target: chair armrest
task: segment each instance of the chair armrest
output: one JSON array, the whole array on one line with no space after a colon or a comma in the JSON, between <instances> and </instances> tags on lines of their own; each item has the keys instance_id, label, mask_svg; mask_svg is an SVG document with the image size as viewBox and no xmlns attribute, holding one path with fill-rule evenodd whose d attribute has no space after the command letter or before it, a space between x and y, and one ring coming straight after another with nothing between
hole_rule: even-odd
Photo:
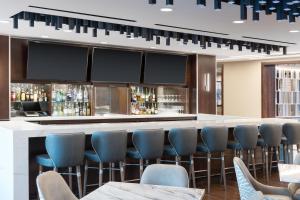
<instances>
[{"instance_id":1,"label":"chair armrest","mask_svg":"<svg viewBox=\"0 0 300 200\"><path fill-rule=\"evenodd\" d=\"M291 194L288 188L282 187L278 187L265 185L260 183L256 181L255 185L255 189L262 192L264 194L282 195L287 196L291 196Z\"/></svg>"},{"instance_id":2,"label":"chair armrest","mask_svg":"<svg viewBox=\"0 0 300 200\"><path fill-rule=\"evenodd\" d=\"M288 185L288 189L291 195L294 195L299 188L300 190L300 184L295 183L291 183Z\"/></svg>"}]
</instances>

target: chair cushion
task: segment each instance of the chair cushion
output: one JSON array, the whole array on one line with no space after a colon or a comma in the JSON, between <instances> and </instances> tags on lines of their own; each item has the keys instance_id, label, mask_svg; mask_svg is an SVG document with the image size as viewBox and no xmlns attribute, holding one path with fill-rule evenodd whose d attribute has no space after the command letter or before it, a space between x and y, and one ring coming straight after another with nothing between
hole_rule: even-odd
<instances>
[{"instance_id":1,"label":"chair cushion","mask_svg":"<svg viewBox=\"0 0 300 200\"><path fill-rule=\"evenodd\" d=\"M281 195L264 195L264 200L291 200L291 198L287 196Z\"/></svg>"},{"instance_id":2,"label":"chair cushion","mask_svg":"<svg viewBox=\"0 0 300 200\"><path fill-rule=\"evenodd\" d=\"M264 147L265 145L263 138L259 138L257 142L257 146Z\"/></svg>"},{"instance_id":3,"label":"chair cushion","mask_svg":"<svg viewBox=\"0 0 300 200\"><path fill-rule=\"evenodd\" d=\"M208 145L202 144L198 144L197 147L197 152L203 152L208 153L209 151L208 147L206 146Z\"/></svg>"},{"instance_id":4,"label":"chair cushion","mask_svg":"<svg viewBox=\"0 0 300 200\"><path fill-rule=\"evenodd\" d=\"M36 160L37 164L45 167L54 167L54 165L48 154L44 154L36 156Z\"/></svg>"},{"instance_id":5,"label":"chair cushion","mask_svg":"<svg viewBox=\"0 0 300 200\"><path fill-rule=\"evenodd\" d=\"M96 162L100 162L100 160L98 156L93 150L88 150L90 151L85 151L85 158L88 160Z\"/></svg>"},{"instance_id":6,"label":"chair cushion","mask_svg":"<svg viewBox=\"0 0 300 200\"><path fill-rule=\"evenodd\" d=\"M136 159L140 159L141 157L138 151L134 148L128 148L127 151L127 157Z\"/></svg>"},{"instance_id":7,"label":"chair cushion","mask_svg":"<svg viewBox=\"0 0 300 200\"><path fill-rule=\"evenodd\" d=\"M230 149L237 150L241 150L242 149L240 143L239 143L235 141L228 141L227 148Z\"/></svg>"},{"instance_id":8,"label":"chair cushion","mask_svg":"<svg viewBox=\"0 0 300 200\"><path fill-rule=\"evenodd\" d=\"M177 155L175 150L173 146L169 145L165 145L167 146L164 146L164 155L172 156L176 156Z\"/></svg>"}]
</instances>

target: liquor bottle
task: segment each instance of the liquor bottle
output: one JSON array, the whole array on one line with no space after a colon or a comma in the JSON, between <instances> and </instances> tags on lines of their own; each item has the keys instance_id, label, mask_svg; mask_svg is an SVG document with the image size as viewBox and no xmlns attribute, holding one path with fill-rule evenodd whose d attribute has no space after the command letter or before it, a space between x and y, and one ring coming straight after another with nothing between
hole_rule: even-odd
<instances>
[{"instance_id":1,"label":"liquor bottle","mask_svg":"<svg viewBox=\"0 0 300 200\"><path fill-rule=\"evenodd\" d=\"M12 87L11 92L11 101L14 102L16 101L16 88L14 87Z\"/></svg>"},{"instance_id":2,"label":"liquor bottle","mask_svg":"<svg viewBox=\"0 0 300 200\"><path fill-rule=\"evenodd\" d=\"M33 100L34 102L38 102L38 92L36 86L33 93Z\"/></svg>"},{"instance_id":3,"label":"liquor bottle","mask_svg":"<svg viewBox=\"0 0 300 200\"><path fill-rule=\"evenodd\" d=\"M82 116L87 116L86 109L86 104L84 103L82 103Z\"/></svg>"},{"instance_id":4,"label":"liquor bottle","mask_svg":"<svg viewBox=\"0 0 300 200\"><path fill-rule=\"evenodd\" d=\"M23 87L22 86L21 91L20 100L22 101L26 101L26 95Z\"/></svg>"},{"instance_id":5,"label":"liquor bottle","mask_svg":"<svg viewBox=\"0 0 300 200\"><path fill-rule=\"evenodd\" d=\"M34 97L33 94L34 96L33 91L33 87L31 84L31 87L29 91L29 99L30 101L34 101Z\"/></svg>"},{"instance_id":6,"label":"liquor bottle","mask_svg":"<svg viewBox=\"0 0 300 200\"><path fill-rule=\"evenodd\" d=\"M66 94L66 101L72 101L72 92L70 87L68 87L68 90Z\"/></svg>"},{"instance_id":7,"label":"liquor bottle","mask_svg":"<svg viewBox=\"0 0 300 200\"><path fill-rule=\"evenodd\" d=\"M25 99L26 101L30 101L30 93L28 88L27 87L25 94Z\"/></svg>"},{"instance_id":8,"label":"liquor bottle","mask_svg":"<svg viewBox=\"0 0 300 200\"><path fill-rule=\"evenodd\" d=\"M68 116L68 106L66 101L64 104L63 110L63 114L64 116Z\"/></svg>"},{"instance_id":9,"label":"liquor bottle","mask_svg":"<svg viewBox=\"0 0 300 200\"><path fill-rule=\"evenodd\" d=\"M82 91L82 89L80 85L79 90L77 94L77 100L78 102L82 102L83 98Z\"/></svg>"},{"instance_id":10,"label":"liquor bottle","mask_svg":"<svg viewBox=\"0 0 300 200\"><path fill-rule=\"evenodd\" d=\"M74 103L75 116L79 116L79 108L77 103Z\"/></svg>"},{"instance_id":11,"label":"liquor bottle","mask_svg":"<svg viewBox=\"0 0 300 200\"><path fill-rule=\"evenodd\" d=\"M89 97L87 87L84 87L83 97L84 101L84 102L88 102Z\"/></svg>"},{"instance_id":12,"label":"liquor bottle","mask_svg":"<svg viewBox=\"0 0 300 200\"><path fill-rule=\"evenodd\" d=\"M79 111L79 116L83 116L83 108L81 103L78 103Z\"/></svg>"},{"instance_id":13,"label":"liquor bottle","mask_svg":"<svg viewBox=\"0 0 300 200\"><path fill-rule=\"evenodd\" d=\"M153 87L152 96L152 102L155 102L156 100L155 89Z\"/></svg>"},{"instance_id":14,"label":"liquor bottle","mask_svg":"<svg viewBox=\"0 0 300 200\"><path fill-rule=\"evenodd\" d=\"M91 116L91 109L89 103L87 103L86 108L86 114L87 116Z\"/></svg>"}]
</instances>

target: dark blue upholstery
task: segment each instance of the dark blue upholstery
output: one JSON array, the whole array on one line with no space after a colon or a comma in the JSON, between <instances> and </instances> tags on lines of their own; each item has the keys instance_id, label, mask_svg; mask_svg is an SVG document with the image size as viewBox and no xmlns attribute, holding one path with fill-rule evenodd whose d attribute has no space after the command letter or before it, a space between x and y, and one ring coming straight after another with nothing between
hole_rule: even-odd
<instances>
[{"instance_id":1,"label":"dark blue upholstery","mask_svg":"<svg viewBox=\"0 0 300 200\"><path fill-rule=\"evenodd\" d=\"M164 130L162 129L151 129L145 130L147 129L143 130L137 130L133 132L132 139L134 145L136 149L137 153L140 157L139 159L143 159L147 160L161 158L162 154L163 154L164 144ZM130 156L130 153L126 155Z\"/></svg>"},{"instance_id":2,"label":"dark blue upholstery","mask_svg":"<svg viewBox=\"0 0 300 200\"><path fill-rule=\"evenodd\" d=\"M165 145L164 149L164 153L162 154L172 156L177 156L177 153L175 149L172 145Z\"/></svg>"},{"instance_id":3,"label":"dark blue upholstery","mask_svg":"<svg viewBox=\"0 0 300 200\"><path fill-rule=\"evenodd\" d=\"M240 126L236 126L234 130L234 135L236 140L240 145L242 149L246 150L255 149L257 145L259 130L258 132L258 127L254 125L238 125Z\"/></svg>"},{"instance_id":4,"label":"dark blue upholstery","mask_svg":"<svg viewBox=\"0 0 300 200\"><path fill-rule=\"evenodd\" d=\"M141 157L138 151L133 147L134 148L128 148L127 151L127 157L136 159L140 159Z\"/></svg>"},{"instance_id":5,"label":"dark blue upholstery","mask_svg":"<svg viewBox=\"0 0 300 200\"><path fill-rule=\"evenodd\" d=\"M194 154L196 152L197 140L197 134L198 136L197 129L195 128L174 128L169 131L169 136L168 134L170 145L174 148L175 152L178 156L186 156Z\"/></svg>"},{"instance_id":6,"label":"dark blue upholstery","mask_svg":"<svg viewBox=\"0 0 300 200\"><path fill-rule=\"evenodd\" d=\"M229 149L238 150L242 150L242 148L239 142L233 141L229 141L227 145L228 150Z\"/></svg>"},{"instance_id":7,"label":"dark blue upholstery","mask_svg":"<svg viewBox=\"0 0 300 200\"><path fill-rule=\"evenodd\" d=\"M54 167L58 168L78 166L83 164L85 144L85 133L74 133L72 134L67 134L47 135L45 143L46 149L49 156L45 155L40 155L36 157L36 162L40 165L48 167ZM49 163L52 162L52 165Z\"/></svg>"},{"instance_id":8,"label":"dark blue upholstery","mask_svg":"<svg viewBox=\"0 0 300 200\"><path fill-rule=\"evenodd\" d=\"M37 164L42 166L47 167L53 168L54 166L54 164L50 158L48 154L44 154L36 156L36 160Z\"/></svg>"},{"instance_id":9,"label":"dark blue upholstery","mask_svg":"<svg viewBox=\"0 0 300 200\"><path fill-rule=\"evenodd\" d=\"M100 162L99 156L94 152L96 151L90 150L88 151L86 151L85 154L85 158L88 160L96 162Z\"/></svg>"},{"instance_id":10,"label":"dark blue upholstery","mask_svg":"<svg viewBox=\"0 0 300 200\"><path fill-rule=\"evenodd\" d=\"M262 147L266 145L265 144L263 138L258 138L257 145L258 146Z\"/></svg>"},{"instance_id":11,"label":"dark blue upholstery","mask_svg":"<svg viewBox=\"0 0 300 200\"><path fill-rule=\"evenodd\" d=\"M124 161L126 157L127 143L127 132L125 131L104 131L100 132L97 132L92 134L92 136L91 140L93 148L98 157L101 162L106 163L112 163L117 162ZM88 156L90 156L91 155L91 159L94 159L93 161L95 161L94 156L92 155L87 152Z\"/></svg>"},{"instance_id":12,"label":"dark blue upholstery","mask_svg":"<svg viewBox=\"0 0 300 200\"><path fill-rule=\"evenodd\" d=\"M262 124L259 129L260 134L263 139L264 143L264 146L273 147L277 147L280 145L282 137L282 126L279 124Z\"/></svg>"},{"instance_id":13,"label":"dark blue upholstery","mask_svg":"<svg viewBox=\"0 0 300 200\"><path fill-rule=\"evenodd\" d=\"M300 123L287 123L283 125L283 133L285 137L286 135L287 140L287 144L290 145L296 144L300 144Z\"/></svg>"},{"instance_id":14,"label":"dark blue upholstery","mask_svg":"<svg viewBox=\"0 0 300 200\"><path fill-rule=\"evenodd\" d=\"M201 131L201 135L203 142L203 144L197 146L197 151L204 152L211 152L209 153L216 152L223 152L226 150L228 139L228 128L223 126L217 126L215 127L204 127Z\"/></svg>"}]
</instances>

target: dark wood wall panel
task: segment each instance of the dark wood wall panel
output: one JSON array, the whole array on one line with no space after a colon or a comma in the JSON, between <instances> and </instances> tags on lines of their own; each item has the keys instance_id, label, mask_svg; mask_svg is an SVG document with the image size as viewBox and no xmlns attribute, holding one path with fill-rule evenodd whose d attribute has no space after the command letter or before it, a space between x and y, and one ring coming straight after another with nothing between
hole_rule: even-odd
<instances>
[{"instance_id":1,"label":"dark wood wall panel","mask_svg":"<svg viewBox=\"0 0 300 200\"><path fill-rule=\"evenodd\" d=\"M275 105L275 65L264 65L263 63L262 68L262 78L261 76L262 84L262 117L265 118L271 118L276 116Z\"/></svg>"},{"instance_id":2,"label":"dark wood wall panel","mask_svg":"<svg viewBox=\"0 0 300 200\"><path fill-rule=\"evenodd\" d=\"M198 113L212 114L216 114L216 58L215 56L203 55L198 55ZM209 74L210 76L210 90L208 91L205 90L205 86L204 79L205 74Z\"/></svg>"},{"instance_id":3,"label":"dark wood wall panel","mask_svg":"<svg viewBox=\"0 0 300 200\"><path fill-rule=\"evenodd\" d=\"M188 58L187 65L187 69L186 78L187 86L189 90L188 98L189 102L188 101L189 105L188 112L192 114L196 114L197 112L196 108L197 102L196 104L197 84L197 56L195 55L189 55Z\"/></svg>"},{"instance_id":4,"label":"dark wood wall panel","mask_svg":"<svg viewBox=\"0 0 300 200\"><path fill-rule=\"evenodd\" d=\"M0 36L0 95L1 93L0 102L0 120L9 120L9 114L10 110L9 103L10 99L9 88L9 43L9 37L7 36Z\"/></svg>"},{"instance_id":5,"label":"dark wood wall panel","mask_svg":"<svg viewBox=\"0 0 300 200\"><path fill-rule=\"evenodd\" d=\"M24 39L11 38L11 81L14 82L18 82L26 80L27 57L28 53L28 40Z\"/></svg>"}]
</instances>

